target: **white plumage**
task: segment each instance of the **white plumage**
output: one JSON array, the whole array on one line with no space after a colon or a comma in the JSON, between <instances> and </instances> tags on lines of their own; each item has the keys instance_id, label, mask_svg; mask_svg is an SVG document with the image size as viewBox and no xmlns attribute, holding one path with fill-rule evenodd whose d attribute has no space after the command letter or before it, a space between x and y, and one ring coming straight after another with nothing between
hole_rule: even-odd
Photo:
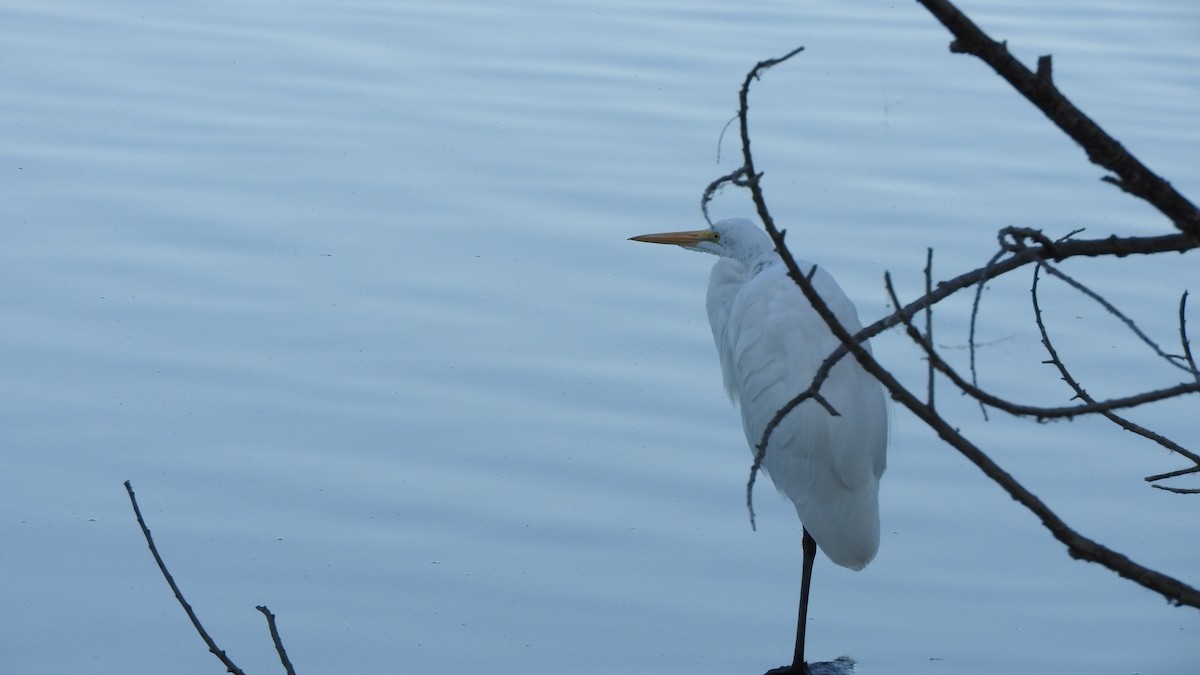
<instances>
[{"instance_id":1,"label":"white plumage","mask_svg":"<svg viewBox=\"0 0 1200 675\"><path fill-rule=\"evenodd\" d=\"M818 367L841 344L792 280L767 234L747 219L726 219L705 230L634 236L634 240L675 245L720 256L711 272L707 300L707 310L728 393L740 411L747 440L752 452L775 413L811 384ZM820 392L840 415L833 416L814 400L806 401L785 417L770 439L763 467L775 486L794 503L804 529L834 563L857 571L875 558L879 542L878 486L886 465L887 413L882 386L847 355L835 366ZM811 278L817 292L850 333L862 329L854 306L829 273L819 267ZM795 666L802 666L804 618L811 558L806 560ZM807 274L814 266L797 260L801 270Z\"/></svg>"},{"instance_id":2,"label":"white plumage","mask_svg":"<svg viewBox=\"0 0 1200 675\"><path fill-rule=\"evenodd\" d=\"M879 542L878 484L885 467L887 416L882 387L849 356L837 363L820 392L840 415L832 417L817 401L806 401L790 413L774 432L762 467L778 489L794 502L799 518L822 550L835 563L858 571L874 558ZM773 415L810 384L821 363L840 344L791 279L765 233L747 220L724 220L714 226L724 248L711 273L707 303L709 317L722 368L726 390L740 409L748 445L754 449ZM814 287L847 330L855 334L861 327L855 308L831 276L820 267L812 277ZM800 270L807 274L813 265L797 260Z\"/></svg>"}]
</instances>

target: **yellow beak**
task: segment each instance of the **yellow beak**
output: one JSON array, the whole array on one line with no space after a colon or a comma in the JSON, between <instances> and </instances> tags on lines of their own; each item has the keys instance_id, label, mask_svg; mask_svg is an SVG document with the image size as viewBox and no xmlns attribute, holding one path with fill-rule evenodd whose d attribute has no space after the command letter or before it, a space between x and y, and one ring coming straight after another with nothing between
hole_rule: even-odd
<instances>
[{"instance_id":1,"label":"yellow beak","mask_svg":"<svg viewBox=\"0 0 1200 675\"><path fill-rule=\"evenodd\" d=\"M705 241L715 241L715 233L708 228L703 230L661 233L640 235L629 238L633 241L662 244L668 244L688 247L693 246Z\"/></svg>"}]
</instances>

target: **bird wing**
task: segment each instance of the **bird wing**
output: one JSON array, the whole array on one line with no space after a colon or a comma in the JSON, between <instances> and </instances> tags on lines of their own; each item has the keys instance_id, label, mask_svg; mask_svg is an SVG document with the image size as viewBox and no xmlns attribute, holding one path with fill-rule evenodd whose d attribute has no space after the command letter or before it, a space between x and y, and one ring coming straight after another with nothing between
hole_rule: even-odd
<instances>
[{"instance_id":1,"label":"bird wing","mask_svg":"<svg viewBox=\"0 0 1200 675\"><path fill-rule=\"evenodd\" d=\"M726 392L736 407L740 404L739 387L735 373L732 343L739 336L728 334L729 319L735 300L745 284L752 276L746 266L739 261L729 258L719 258L711 270L706 305L714 340L718 350Z\"/></svg>"},{"instance_id":2,"label":"bird wing","mask_svg":"<svg viewBox=\"0 0 1200 675\"><path fill-rule=\"evenodd\" d=\"M779 424L772 436L763 466L777 488L794 502L802 521L833 561L858 569L873 557L878 538L877 488L884 469L887 426L886 409L880 385L848 356L833 369L820 392L840 415L834 416L813 400L801 404ZM840 344L780 264L768 266L756 274L738 261L723 259L717 263L710 278L708 310L727 390L740 409L747 440L753 450L776 412L811 384L818 367ZM850 332L861 329L854 307L830 275L819 268L811 278L817 291ZM850 535L837 533L852 530L864 533L843 552L838 549Z\"/></svg>"}]
</instances>

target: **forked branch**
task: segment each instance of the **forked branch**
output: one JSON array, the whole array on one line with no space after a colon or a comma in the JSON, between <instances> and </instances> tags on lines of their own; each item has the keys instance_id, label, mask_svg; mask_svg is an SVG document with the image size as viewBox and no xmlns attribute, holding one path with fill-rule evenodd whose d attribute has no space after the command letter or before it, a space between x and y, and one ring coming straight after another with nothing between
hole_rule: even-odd
<instances>
[{"instance_id":1,"label":"forked branch","mask_svg":"<svg viewBox=\"0 0 1200 675\"><path fill-rule=\"evenodd\" d=\"M244 673L213 640L198 618L191 606L184 597L159 552L149 529L142 516L131 482L127 480L124 484L139 526L160 571L197 632L206 644L209 651L219 659L229 673L236 675L244 675ZM270 633L279 657L287 675L297 675L286 653L276 626L275 616L267 607L259 605L255 608L266 616Z\"/></svg>"},{"instance_id":2,"label":"forked branch","mask_svg":"<svg viewBox=\"0 0 1200 675\"><path fill-rule=\"evenodd\" d=\"M1076 393L1082 404L1049 408L1006 402L957 374L937 353L927 331L923 334L914 324L914 316L959 291L983 283L1031 263L1039 265L1078 256L1117 256L1194 250L1200 246L1200 214L1194 205L1154 174L1061 95L1051 80L1049 57L1040 60L1038 74L1031 73L1008 53L1005 45L992 40L948 2L922 2L958 37L951 49L979 55L1085 149L1089 158L1117 175L1109 180L1160 209L1180 232L1161 236L1052 241L1036 230L1009 227L1002 231L1000 251L988 264L942 283L904 306L888 283L896 311L852 335L836 318L788 251L784 231L777 228L769 211L751 149L748 115L749 88L766 70L796 56L802 47L778 58L760 61L747 74L740 90L738 118L743 158L742 167L714 181L705 191L701 204L707 220L707 202L725 183L748 188L758 214L784 262L790 277L842 344L823 364L810 386L776 413L759 442L746 492L753 523L752 492L754 480L778 423L797 406L808 400L820 400L820 389L834 364L848 354L883 384L893 397L1038 518L1054 537L1064 544L1072 557L1097 563L1167 598L1172 603L1200 608L1200 591L1174 578L1147 567L1075 531L934 409L932 398L923 403L874 358L861 342L899 324L922 346L935 369L959 388L985 403L1015 414L1044 418L1096 413L1111 414L1114 409L1200 392L1200 381L1181 318L1182 357L1157 352L1190 375L1191 382L1099 402Z\"/></svg>"}]
</instances>

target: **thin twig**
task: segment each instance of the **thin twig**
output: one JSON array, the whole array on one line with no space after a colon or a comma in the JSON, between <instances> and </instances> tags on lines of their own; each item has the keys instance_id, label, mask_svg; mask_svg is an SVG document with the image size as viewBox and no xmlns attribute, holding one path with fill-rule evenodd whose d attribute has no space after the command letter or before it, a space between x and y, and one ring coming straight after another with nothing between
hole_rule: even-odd
<instances>
[{"instance_id":1,"label":"thin twig","mask_svg":"<svg viewBox=\"0 0 1200 675\"><path fill-rule=\"evenodd\" d=\"M1027 264L1044 260L1050 251L1041 246L1018 251L1005 258L939 283L933 292L911 302L907 305L867 326L853 336L853 342L861 343L913 318L920 312L964 289L1010 272ZM1156 237L1119 239L1115 237L1091 240L1075 240L1054 245L1053 251L1057 260L1078 256L1089 257L1111 255L1151 254L1169 251L1185 251L1200 247L1184 235L1168 235ZM798 393L780 412L785 414L812 396L812 392L817 391L837 363L851 352L844 343L829 355L815 374L812 385L803 392ZM768 425L759 447L765 447L778 421ZM1073 415L1088 411L1074 411ZM781 254L788 249L784 244ZM776 416L776 420L782 419L782 414ZM744 168L737 173L744 173Z\"/></svg>"},{"instance_id":2,"label":"thin twig","mask_svg":"<svg viewBox=\"0 0 1200 675\"><path fill-rule=\"evenodd\" d=\"M1200 489L1188 488L1177 488L1168 486L1156 485L1152 485L1154 488L1179 494L1200 494Z\"/></svg>"},{"instance_id":3,"label":"thin twig","mask_svg":"<svg viewBox=\"0 0 1200 675\"><path fill-rule=\"evenodd\" d=\"M935 409L935 369L932 362L928 362L927 378L928 382L927 404L931 409ZM927 247L926 265L924 270L925 284L925 295L932 293L932 269L933 251L932 247ZM928 340L933 343L932 306L925 308L925 333ZM972 341L972 356L974 353Z\"/></svg>"},{"instance_id":4,"label":"thin twig","mask_svg":"<svg viewBox=\"0 0 1200 675\"><path fill-rule=\"evenodd\" d=\"M717 144L716 161L719 165L721 161L721 151L725 134L728 130L738 118L734 114L726 123L722 128L718 138Z\"/></svg>"},{"instance_id":5,"label":"thin twig","mask_svg":"<svg viewBox=\"0 0 1200 675\"><path fill-rule=\"evenodd\" d=\"M1196 465L1196 466L1179 469L1146 477L1144 480L1148 482L1154 482L1170 478L1196 473L1200 473L1200 465Z\"/></svg>"},{"instance_id":6,"label":"thin twig","mask_svg":"<svg viewBox=\"0 0 1200 675\"><path fill-rule=\"evenodd\" d=\"M1040 266L1050 274L1058 278L1099 304L1107 311L1119 320L1146 345L1170 365L1190 373L1189 367L1181 363L1182 356L1168 354L1153 340L1140 329L1136 323L1105 298L1060 270L1056 266L1041 262Z\"/></svg>"},{"instance_id":7,"label":"thin twig","mask_svg":"<svg viewBox=\"0 0 1200 675\"><path fill-rule=\"evenodd\" d=\"M202 625L191 606L184 597L159 553L150 532L143 518L130 482L127 479L124 483L138 523L150 550L163 576L193 625L208 647L209 651L215 655L226 667L228 672L234 675L244 675L243 671L231 661L224 651L219 648Z\"/></svg>"},{"instance_id":8,"label":"thin twig","mask_svg":"<svg viewBox=\"0 0 1200 675\"><path fill-rule=\"evenodd\" d=\"M979 311L982 301L982 295L985 289L987 279L981 279L976 285L970 314L968 332L968 350L969 370L971 377L971 383L975 386L979 387L977 364L977 344L976 336ZM983 269L992 269L1005 253L1001 234L1002 247L988 261ZM978 402L979 408L984 421L989 421L987 409L983 402ZM928 365L933 368L932 360ZM930 295L927 291L926 296Z\"/></svg>"},{"instance_id":9,"label":"thin twig","mask_svg":"<svg viewBox=\"0 0 1200 675\"><path fill-rule=\"evenodd\" d=\"M1038 291L1040 278L1039 271L1050 267L1045 264L1040 264L1035 267L1030 292L1036 325L1041 336L1041 340L1049 356L1048 363L1054 366L1059 372L1063 380L1074 392L1076 398L1089 404L1096 404L1095 400L1071 374L1055 348L1045 325ZM1190 451L1162 435L1135 423L1117 414L1111 410L1101 410L1100 414L1127 431L1139 435L1188 458L1200 466L1200 456Z\"/></svg>"},{"instance_id":10,"label":"thin twig","mask_svg":"<svg viewBox=\"0 0 1200 675\"><path fill-rule=\"evenodd\" d=\"M1197 367L1197 363L1192 352L1189 337L1187 332L1186 313L1188 295L1188 291L1185 290L1181 296L1179 304L1179 328L1180 338L1184 359L1187 364L1190 371L1197 380L1200 381L1200 368Z\"/></svg>"},{"instance_id":11,"label":"thin twig","mask_svg":"<svg viewBox=\"0 0 1200 675\"><path fill-rule=\"evenodd\" d=\"M739 91L739 104L738 117L743 159L742 167L729 175L729 180L736 183L740 180L751 189L753 195L760 195L761 191L757 189L760 177L755 171L750 150L750 137L748 127L748 95L752 81L759 78L763 71L788 60L804 50L802 45L779 57L759 61L747 74ZM819 396L817 387L811 387L806 395L798 396L774 416L767 426L762 439L755 449L755 457L747 484L746 501L752 529L756 529L755 514L753 507L753 489L756 477L764 461L770 436L784 417L804 400ZM775 228L764 200L755 199L756 207L777 248L785 247L782 234ZM791 263L787 272L794 278L803 277L793 259L787 256ZM723 183L726 179L718 179Z\"/></svg>"},{"instance_id":12,"label":"thin twig","mask_svg":"<svg viewBox=\"0 0 1200 675\"><path fill-rule=\"evenodd\" d=\"M901 319L909 337L920 346L936 369L951 380L962 392L982 403L1016 416L1033 417L1039 421L1046 421L1054 419L1068 419L1082 415L1135 407L1191 393L1200 393L1200 383L1184 383L1128 396L1099 401L1086 402L1080 405L1047 407L1017 403L997 396L972 384L943 359L928 340L913 324L911 317L905 316ZM889 273L885 273L885 285L890 295L897 301Z\"/></svg>"},{"instance_id":13,"label":"thin twig","mask_svg":"<svg viewBox=\"0 0 1200 675\"><path fill-rule=\"evenodd\" d=\"M701 202L701 208L703 216L707 224L711 227L712 221L709 213L708 206L711 201L726 183L730 183L739 184L739 179L744 169L739 168L726 175L714 180L707 186L702 195Z\"/></svg>"},{"instance_id":14,"label":"thin twig","mask_svg":"<svg viewBox=\"0 0 1200 675\"><path fill-rule=\"evenodd\" d=\"M811 276L817 271L814 265L807 274L802 272L784 242L786 233L777 228L769 212L761 188L761 174L755 170L750 144L748 124L748 97L751 83L760 77L762 72L791 58L803 51L803 46L794 49L783 56L758 62L747 75L739 92L739 122L744 164L742 169L736 173L750 190L759 216L778 251L790 277L802 288L812 288ZM834 363L842 357L831 355L818 370L811 386L779 410L765 427L761 440L755 448L755 458L747 488L747 506L750 513L751 525L755 526L752 495L755 478L763 463L771 435L786 416L805 400L813 399L834 415L838 414L819 392L820 386L828 376L829 371ZM865 348L855 341L823 302L813 307L820 313L825 312L824 320L838 327L834 332L851 353Z\"/></svg>"},{"instance_id":15,"label":"thin twig","mask_svg":"<svg viewBox=\"0 0 1200 675\"><path fill-rule=\"evenodd\" d=\"M297 675L283 645L276 623L276 616L265 605L260 605L255 608L262 613L266 618L271 636L280 660L286 671L287 675Z\"/></svg>"},{"instance_id":16,"label":"thin twig","mask_svg":"<svg viewBox=\"0 0 1200 675\"><path fill-rule=\"evenodd\" d=\"M1073 240L1063 243L1057 243L1052 247L1030 247L1013 252L1007 257L999 254L982 267L970 271L948 280L938 282L934 291L914 300L904 307L868 325L855 335L855 341L865 341L916 316L920 312L965 289L1004 275L1025 265L1051 259L1061 260L1074 257L1126 256L1136 254L1149 255L1166 252L1182 252L1200 248L1200 244L1181 234L1150 237L1108 238L1084 240ZM837 359L844 357L848 352L841 350L834 353Z\"/></svg>"}]
</instances>

